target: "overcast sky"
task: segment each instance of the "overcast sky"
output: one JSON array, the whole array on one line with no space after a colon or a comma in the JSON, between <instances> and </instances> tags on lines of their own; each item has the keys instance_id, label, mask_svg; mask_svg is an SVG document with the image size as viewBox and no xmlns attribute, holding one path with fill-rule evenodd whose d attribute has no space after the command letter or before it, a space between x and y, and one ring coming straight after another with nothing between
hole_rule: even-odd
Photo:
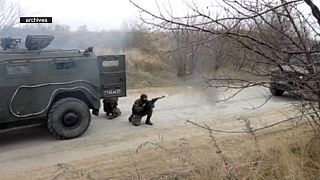
<instances>
[{"instance_id":1,"label":"overcast sky","mask_svg":"<svg viewBox=\"0 0 320 180\"><path fill-rule=\"evenodd\" d=\"M136 19L138 15L137 9L127 0L8 0L14 2L18 4L24 12L23 16L38 16L53 17L53 23L61 24L65 24L69 25L72 29L76 29L79 26L83 25L87 25L90 30L115 29L120 28L124 21ZM156 9L156 5L155 0L133 0L146 8ZM176 1L169 2L174 5L178 5L180 1L174 0ZM166 4L169 0L157 0L161 5L164 1Z\"/></svg>"},{"instance_id":2,"label":"overcast sky","mask_svg":"<svg viewBox=\"0 0 320 180\"><path fill-rule=\"evenodd\" d=\"M8 0L18 4L24 11L24 16L40 16L53 17L53 23L69 25L72 29L76 29L78 26L87 25L90 30L117 29L121 27L124 21L134 20L138 16L137 9L127 0ZM180 14L185 13L186 6L182 4L182 0L157 0L158 4L161 6L170 2L172 9L174 9L176 14ZM133 0L145 8L155 11L157 8L155 0ZM192 0L199 4L206 6L210 4L216 0ZM319 5L320 5L320 0L312 0Z\"/></svg>"}]
</instances>

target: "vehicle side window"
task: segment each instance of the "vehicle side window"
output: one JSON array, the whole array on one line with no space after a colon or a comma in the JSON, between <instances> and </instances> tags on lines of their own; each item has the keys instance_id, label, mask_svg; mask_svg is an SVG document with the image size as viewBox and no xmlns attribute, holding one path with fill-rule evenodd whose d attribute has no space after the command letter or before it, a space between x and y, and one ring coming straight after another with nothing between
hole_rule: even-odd
<instances>
[{"instance_id":1,"label":"vehicle side window","mask_svg":"<svg viewBox=\"0 0 320 180\"><path fill-rule=\"evenodd\" d=\"M6 66L6 70L8 75L11 76L27 75L32 73L32 64L10 64Z\"/></svg>"},{"instance_id":2,"label":"vehicle side window","mask_svg":"<svg viewBox=\"0 0 320 180\"><path fill-rule=\"evenodd\" d=\"M109 60L107 61L103 61L102 63L103 67L118 67L119 65L119 61L117 60Z\"/></svg>"},{"instance_id":3,"label":"vehicle side window","mask_svg":"<svg viewBox=\"0 0 320 180\"><path fill-rule=\"evenodd\" d=\"M75 62L57 62L59 63L54 63L54 69L57 70L72 70L76 68L76 66Z\"/></svg>"}]
</instances>

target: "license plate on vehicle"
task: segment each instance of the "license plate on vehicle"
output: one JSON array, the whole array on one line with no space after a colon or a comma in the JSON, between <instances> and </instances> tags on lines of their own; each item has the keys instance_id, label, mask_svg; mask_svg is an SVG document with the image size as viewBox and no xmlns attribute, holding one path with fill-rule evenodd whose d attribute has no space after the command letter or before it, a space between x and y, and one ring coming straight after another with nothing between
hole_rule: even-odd
<instances>
[{"instance_id":1,"label":"license plate on vehicle","mask_svg":"<svg viewBox=\"0 0 320 180\"><path fill-rule=\"evenodd\" d=\"M116 95L121 94L121 89L108 89L110 90L105 90L104 93L105 96Z\"/></svg>"}]
</instances>

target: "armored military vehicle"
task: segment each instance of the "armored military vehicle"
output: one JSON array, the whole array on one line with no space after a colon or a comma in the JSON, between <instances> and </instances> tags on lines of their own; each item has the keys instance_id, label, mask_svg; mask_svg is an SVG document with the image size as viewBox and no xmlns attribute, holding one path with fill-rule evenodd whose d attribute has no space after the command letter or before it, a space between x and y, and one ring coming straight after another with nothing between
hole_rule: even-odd
<instances>
[{"instance_id":1,"label":"armored military vehicle","mask_svg":"<svg viewBox=\"0 0 320 180\"><path fill-rule=\"evenodd\" d=\"M280 65L281 69L280 68L272 69L271 74L271 81L269 89L272 95L277 96L281 96L286 91L292 94L296 95L305 99L313 99L312 95L313 96L319 92L314 91L320 88L315 87L318 86L319 78L314 72L320 72L320 53L311 53L308 61L306 56L301 54L293 54L289 56L286 62Z\"/></svg>"},{"instance_id":2,"label":"armored military vehicle","mask_svg":"<svg viewBox=\"0 0 320 180\"><path fill-rule=\"evenodd\" d=\"M126 96L126 86L125 55L112 55L96 56L91 46L85 50L71 49L67 50L53 49L45 49L52 41L55 37L48 35L28 35L25 41L25 45L26 49L19 49L17 44L21 43L21 39L5 38L1 38L0 65L0 128L2 129L39 123L46 123L48 128L53 135L60 139L69 139L78 137L86 131L90 124L92 113L98 117L102 99L105 106L104 109L107 114L107 117L112 118L119 116L121 112L117 107L118 97Z\"/></svg>"}]
</instances>

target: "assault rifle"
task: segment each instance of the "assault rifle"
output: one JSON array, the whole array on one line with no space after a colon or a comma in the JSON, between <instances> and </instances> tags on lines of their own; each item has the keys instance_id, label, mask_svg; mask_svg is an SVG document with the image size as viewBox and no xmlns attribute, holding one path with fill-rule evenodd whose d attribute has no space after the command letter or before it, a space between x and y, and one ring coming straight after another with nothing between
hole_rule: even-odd
<instances>
[{"instance_id":1,"label":"assault rifle","mask_svg":"<svg viewBox=\"0 0 320 180\"><path fill-rule=\"evenodd\" d=\"M167 96L162 96L160 97L154 98L150 100L147 102L146 101L145 108L154 108L155 106L156 101L160 99L164 98Z\"/></svg>"}]
</instances>

